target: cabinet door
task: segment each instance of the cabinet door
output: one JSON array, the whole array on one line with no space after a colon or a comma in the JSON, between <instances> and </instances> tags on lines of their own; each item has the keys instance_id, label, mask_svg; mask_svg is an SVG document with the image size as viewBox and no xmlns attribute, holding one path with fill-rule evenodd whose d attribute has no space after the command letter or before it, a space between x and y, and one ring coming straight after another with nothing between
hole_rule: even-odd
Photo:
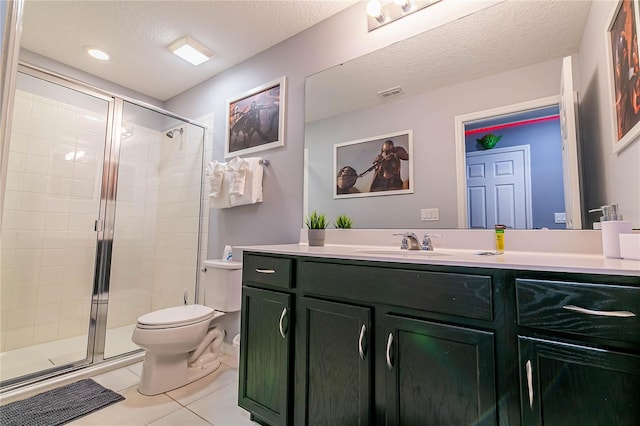
<instances>
[{"instance_id":1,"label":"cabinet door","mask_svg":"<svg viewBox=\"0 0 640 426\"><path fill-rule=\"evenodd\" d=\"M243 287L240 364L239 369L239 392L238 405L251 412L260 420L273 426L288 424L289 411L291 344L290 332L292 328L291 295L267 290Z\"/></svg>"},{"instance_id":2,"label":"cabinet door","mask_svg":"<svg viewBox=\"0 0 640 426\"><path fill-rule=\"evenodd\" d=\"M385 377L386 425L497 425L495 387L494 342L493 333L448 325L388 315L385 318L385 348L384 361L387 365Z\"/></svg>"},{"instance_id":3,"label":"cabinet door","mask_svg":"<svg viewBox=\"0 0 640 426\"><path fill-rule=\"evenodd\" d=\"M620 353L588 347L524 337L519 337L521 397L521 405L523 425L572 425L589 426L614 425L619 426L640 424L640 407L638 400L640 393L640 356Z\"/></svg>"},{"instance_id":4,"label":"cabinet door","mask_svg":"<svg viewBox=\"0 0 640 426\"><path fill-rule=\"evenodd\" d=\"M372 357L370 353L371 319L371 310L367 308L303 297L298 310L299 319L302 316L303 340L305 345L304 356L298 358L302 365L305 395L303 420L296 420L297 424L330 426L339 425L370 425L372 393L371 383Z\"/></svg>"}]
</instances>

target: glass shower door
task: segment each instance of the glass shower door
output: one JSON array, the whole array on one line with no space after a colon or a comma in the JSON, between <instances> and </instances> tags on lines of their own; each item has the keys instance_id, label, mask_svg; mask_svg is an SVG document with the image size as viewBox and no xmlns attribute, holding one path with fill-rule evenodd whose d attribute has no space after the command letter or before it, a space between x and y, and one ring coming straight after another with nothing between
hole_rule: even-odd
<instances>
[{"instance_id":1,"label":"glass shower door","mask_svg":"<svg viewBox=\"0 0 640 426\"><path fill-rule=\"evenodd\" d=\"M3 385L18 377L90 362L93 355L88 347L94 325L90 319L93 293L97 242L96 221L101 215L101 186L106 145L110 126L109 117L113 99L98 93L62 86L50 77L46 80L36 71L28 73L18 72L4 207L2 214L0 272L1 319L0 324L0 374Z\"/></svg>"},{"instance_id":2,"label":"glass shower door","mask_svg":"<svg viewBox=\"0 0 640 426\"><path fill-rule=\"evenodd\" d=\"M107 322L104 357L108 358L139 349L131 340L132 333L139 316L163 308L181 305L186 291L188 303L193 303L197 286L198 273L204 128L125 101L122 108L122 118L117 171L117 184L115 198L115 214L113 222L113 243L110 269Z\"/></svg>"}]
</instances>

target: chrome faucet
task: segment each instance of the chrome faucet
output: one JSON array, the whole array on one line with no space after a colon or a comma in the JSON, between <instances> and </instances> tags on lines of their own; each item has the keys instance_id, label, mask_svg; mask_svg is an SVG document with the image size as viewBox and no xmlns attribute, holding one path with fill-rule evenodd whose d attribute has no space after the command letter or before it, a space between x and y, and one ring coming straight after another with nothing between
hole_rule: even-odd
<instances>
[{"instance_id":1,"label":"chrome faucet","mask_svg":"<svg viewBox=\"0 0 640 426\"><path fill-rule=\"evenodd\" d=\"M403 237L400 248L403 250L422 250L423 248L418 239L417 234L410 232L395 234L393 235L399 235Z\"/></svg>"}]
</instances>

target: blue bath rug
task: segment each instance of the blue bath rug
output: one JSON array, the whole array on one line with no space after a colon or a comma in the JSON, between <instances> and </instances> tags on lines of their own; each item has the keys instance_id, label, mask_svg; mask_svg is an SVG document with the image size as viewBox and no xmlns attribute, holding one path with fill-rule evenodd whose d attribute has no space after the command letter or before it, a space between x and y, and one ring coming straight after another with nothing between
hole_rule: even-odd
<instances>
[{"instance_id":1,"label":"blue bath rug","mask_svg":"<svg viewBox=\"0 0 640 426\"><path fill-rule=\"evenodd\" d=\"M54 426L64 424L117 402L126 399L119 394L103 387L90 379L86 379L48 391L20 401L16 401L0 407L0 426Z\"/></svg>"}]
</instances>

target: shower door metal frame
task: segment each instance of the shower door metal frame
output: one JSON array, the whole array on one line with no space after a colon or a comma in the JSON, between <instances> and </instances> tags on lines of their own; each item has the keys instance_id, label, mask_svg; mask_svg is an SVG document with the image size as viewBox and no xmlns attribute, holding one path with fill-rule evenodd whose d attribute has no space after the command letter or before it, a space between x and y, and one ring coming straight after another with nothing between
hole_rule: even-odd
<instances>
[{"instance_id":1,"label":"shower door metal frame","mask_svg":"<svg viewBox=\"0 0 640 426\"><path fill-rule=\"evenodd\" d=\"M121 137L122 114L125 101L161 114L167 117L202 128L202 171L205 165L204 150L206 126L144 102L104 90L91 85L28 63L20 62L16 71L108 102L100 200L97 218L95 222L96 240L96 250L87 343L87 355L84 359L48 369L38 371L2 382L0 393L9 391L96 364L105 360L104 355L107 327L107 316L109 297L109 288L113 239L115 224L117 184ZM199 287L201 255L200 251L202 222L203 177L201 173L200 182L200 201L197 243L198 247L195 267L195 300L197 301ZM114 360L131 354L131 352L108 358Z\"/></svg>"}]
</instances>

